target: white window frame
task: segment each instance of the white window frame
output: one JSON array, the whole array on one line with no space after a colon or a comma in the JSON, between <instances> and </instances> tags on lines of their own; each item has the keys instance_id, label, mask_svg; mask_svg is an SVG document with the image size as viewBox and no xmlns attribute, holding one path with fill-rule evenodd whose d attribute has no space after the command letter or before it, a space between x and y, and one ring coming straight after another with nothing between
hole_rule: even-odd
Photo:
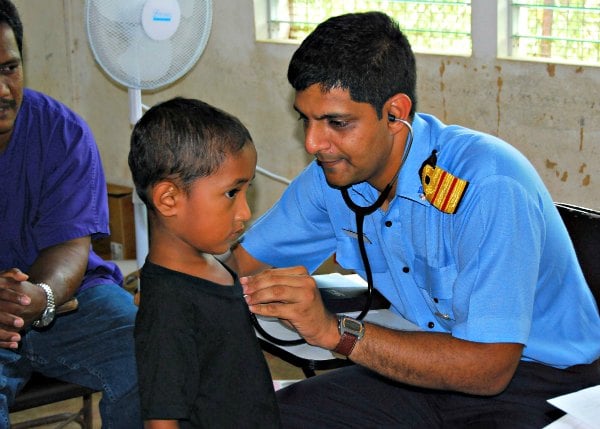
<instances>
[{"instance_id":1,"label":"white window frame","mask_svg":"<svg viewBox=\"0 0 600 429\"><path fill-rule=\"evenodd\" d=\"M573 61L563 61L552 58L511 57L511 23L510 19L511 5L511 0L471 0L471 26L472 48L471 57L481 59L506 59L518 61L563 63L568 64L578 64ZM254 0L256 40L260 42L298 44L300 41L286 40L277 40L269 39L268 18L269 0ZM594 66L595 64L585 64Z\"/></svg>"},{"instance_id":2,"label":"white window frame","mask_svg":"<svg viewBox=\"0 0 600 429\"><path fill-rule=\"evenodd\" d=\"M272 1L266 0L254 0L255 22L256 40L260 42L280 43L289 44L299 44L302 40L291 40L286 38L290 28L284 24L279 24L280 37L272 35L273 29L269 29L269 17L271 13L270 9ZM288 15L288 4L287 0L278 0L278 5L281 9L277 15L280 20L285 20L286 15ZM430 52L426 51L418 50L419 53L441 54L443 52L438 52L434 51ZM463 54L459 53L455 53L456 56L471 56L467 53Z\"/></svg>"}]
</instances>

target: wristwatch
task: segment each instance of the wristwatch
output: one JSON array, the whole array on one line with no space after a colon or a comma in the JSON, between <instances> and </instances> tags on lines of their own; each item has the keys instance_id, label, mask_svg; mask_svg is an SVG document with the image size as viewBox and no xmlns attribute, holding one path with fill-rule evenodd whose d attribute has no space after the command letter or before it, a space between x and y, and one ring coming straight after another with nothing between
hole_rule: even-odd
<instances>
[{"instance_id":1,"label":"wristwatch","mask_svg":"<svg viewBox=\"0 0 600 429\"><path fill-rule=\"evenodd\" d=\"M353 350L357 342L363 337L365 330L363 322L345 315L338 315L338 328L341 338L339 342L333 351L338 354L348 357Z\"/></svg>"},{"instance_id":2,"label":"wristwatch","mask_svg":"<svg viewBox=\"0 0 600 429\"><path fill-rule=\"evenodd\" d=\"M49 285L45 283L36 283L36 285L40 287L45 291L47 299L47 304L45 309L40 318L32 323L32 327L37 328L42 328L47 326L51 324L55 317L56 312L53 292Z\"/></svg>"}]
</instances>

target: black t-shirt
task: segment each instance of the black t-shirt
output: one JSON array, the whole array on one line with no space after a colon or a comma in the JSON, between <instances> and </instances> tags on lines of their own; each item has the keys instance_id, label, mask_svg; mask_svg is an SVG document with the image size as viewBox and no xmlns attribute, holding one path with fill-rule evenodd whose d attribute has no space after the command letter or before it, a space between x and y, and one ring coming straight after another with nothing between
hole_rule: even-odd
<instances>
[{"instance_id":1,"label":"black t-shirt","mask_svg":"<svg viewBox=\"0 0 600 429\"><path fill-rule=\"evenodd\" d=\"M257 340L237 276L233 286L225 286L146 262L141 271L140 304L135 327L135 340L142 414L142 419L178 419L182 428L275 428L280 426L279 412L268 367Z\"/></svg>"}]
</instances>

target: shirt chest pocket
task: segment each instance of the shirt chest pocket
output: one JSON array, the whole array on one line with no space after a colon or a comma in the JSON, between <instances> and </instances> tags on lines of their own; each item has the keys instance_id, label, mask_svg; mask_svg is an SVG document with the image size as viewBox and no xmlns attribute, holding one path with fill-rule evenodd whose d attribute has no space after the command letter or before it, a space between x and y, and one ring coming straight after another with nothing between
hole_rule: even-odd
<instances>
[{"instance_id":1,"label":"shirt chest pocket","mask_svg":"<svg viewBox=\"0 0 600 429\"><path fill-rule=\"evenodd\" d=\"M457 278L457 270L455 265L451 265L440 267L433 267L427 264L427 260L417 257L414 263L413 276L415 281L432 312L439 319L447 321L454 321L453 306L453 287Z\"/></svg>"},{"instance_id":2,"label":"shirt chest pocket","mask_svg":"<svg viewBox=\"0 0 600 429\"><path fill-rule=\"evenodd\" d=\"M361 257L357 238L346 236L337 236L336 260L343 268L354 271L358 273L365 273L363 261ZM368 243L365 239L365 246L371 270L374 274L384 272L388 269L385 257L381 250L380 246L376 243Z\"/></svg>"}]
</instances>

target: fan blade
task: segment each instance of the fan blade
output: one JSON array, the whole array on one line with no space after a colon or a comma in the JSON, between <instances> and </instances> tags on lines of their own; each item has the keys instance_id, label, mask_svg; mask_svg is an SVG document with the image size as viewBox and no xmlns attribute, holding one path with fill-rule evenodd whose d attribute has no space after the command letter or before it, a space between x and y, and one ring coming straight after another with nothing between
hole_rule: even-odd
<instances>
[{"instance_id":1,"label":"fan blade","mask_svg":"<svg viewBox=\"0 0 600 429\"><path fill-rule=\"evenodd\" d=\"M169 40L159 41L154 41L147 37L139 35L136 39L117 59L117 63L124 73L131 77L143 87L142 83L159 80L168 73L172 59L172 47Z\"/></svg>"},{"instance_id":2,"label":"fan blade","mask_svg":"<svg viewBox=\"0 0 600 429\"><path fill-rule=\"evenodd\" d=\"M98 9L98 12L106 18L114 22L131 23L139 23L141 20L142 9L146 0L98 0L94 2L94 6Z\"/></svg>"},{"instance_id":3,"label":"fan blade","mask_svg":"<svg viewBox=\"0 0 600 429\"><path fill-rule=\"evenodd\" d=\"M179 0L179 3L182 17L187 18L191 17L193 15L194 9L194 5L195 1L193 0Z\"/></svg>"}]
</instances>

